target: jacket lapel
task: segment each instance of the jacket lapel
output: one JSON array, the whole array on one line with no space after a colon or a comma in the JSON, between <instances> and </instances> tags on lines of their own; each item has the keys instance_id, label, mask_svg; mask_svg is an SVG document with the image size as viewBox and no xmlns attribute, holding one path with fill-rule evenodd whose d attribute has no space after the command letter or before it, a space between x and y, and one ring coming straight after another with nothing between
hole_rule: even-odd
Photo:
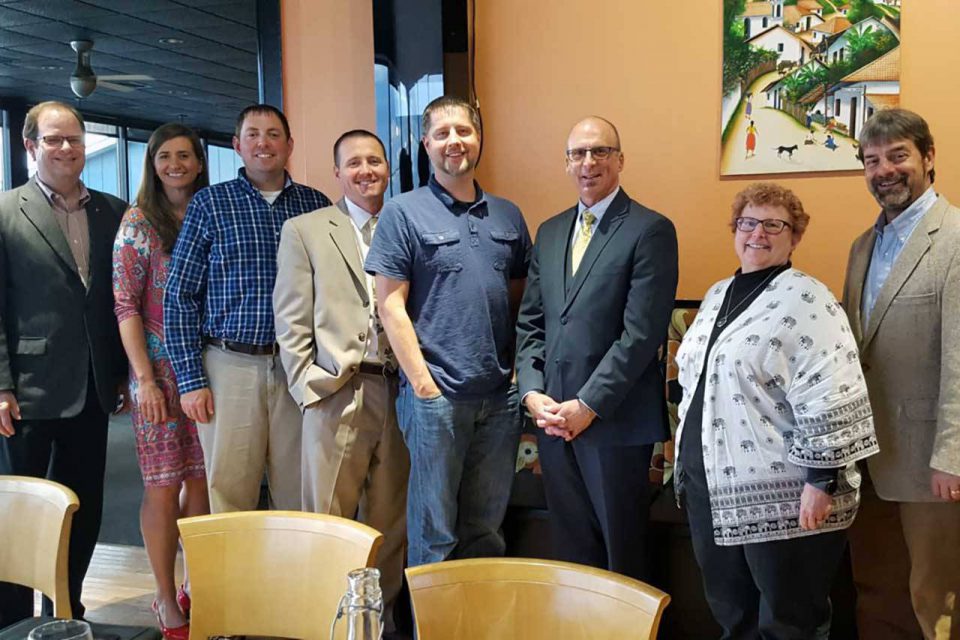
<instances>
[{"instance_id":1,"label":"jacket lapel","mask_svg":"<svg viewBox=\"0 0 960 640\"><path fill-rule=\"evenodd\" d=\"M848 278L850 285L848 305L850 318L852 318L851 329L857 344L862 344L863 335L862 318L862 296L874 245L876 241L876 232L873 228L858 242L856 251L851 255Z\"/></svg>"},{"instance_id":2,"label":"jacket lapel","mask_svg":"<svg viewBox=\"0 0 960 640\"><path fill-rule=\"evenodd\" d=\"M76 262L71 252L66 238L56 219L54 212L46 197L36 183L34 177L20 191L20 207L22 212L35 227L66 268L74 273L79 281L80 277Z\"/></svg>"},{"instance_id":3,"label":"jacket lapel","mask_svg":"<svg viewBox=\"0 0 960 640\"><path fill-rule=\"evenodd\" d=\"M564 311L568 308L577 295L603 249L612 238L629 211L630 201L625 192L621 189L603 216L582 258L578 269L568 290L564 306ZM568 271L565 263L565 272Z\"/></svg>"},{"instance_id":4,"label":"jacket lapel","mask_svg":"<svg viewBox=\"0 0 960 640\"><path fill-rule=\"evenodd\" d=\"M575 226L577 214L576 206L562 213L561 222L557 226L558 237L553 238L544 245L549 248L549 254L543 257L543 265L559 265L559 282L561 298L565 296L571 280L567 261L569 253L569 246ZM547 269L541 268L541 277L548 273L553 274L557 273L552 267Z\"/></svg>"},{"instance_id":5,"label":"jacket lapel","mask_svg":"<svg viewBox=\"0 0 960 640\"><path fill-rule=\"evenodd\" d=\"M102 265L112 265L112 252L116 232L110 228L111 222L103 210L103 201L102 196L91 192L91 197L85 207L88 220L89 271L88 276L88 283L94 283L97 276L98 267ZM92 287L88 284L88 290Z\"/></svg>"},{"instance_id":6,"label":"jacket lapel","mask_svg":"<svg viewBox=\"0 0 960 640\"><path fill-rule=\"evenodd\" d=\"M336 205L342 212L343 216L335 216L330 219L330 233L331 239L338 251L350 270L357 285L357 290L362 294L364 304L370 302L367 292L366 275L364 271L352 221L347 210L345 200L341 199Z\"/></svg>"},{"instance_id":7,"label":"jacket lapel","mask_svg":"<svg viewBox=\"0 0 960 640\"><path fill-rule=\"evenodd\" d=\"M949 205L941 195L912 234L894 264L889 275L880 290L865 331L861 348L861 352L865 351L876 333L880 323L895 297L913 272L922 258L930 250L931 244L930 235L938 231Z\"/></svg>"}]
</instances>

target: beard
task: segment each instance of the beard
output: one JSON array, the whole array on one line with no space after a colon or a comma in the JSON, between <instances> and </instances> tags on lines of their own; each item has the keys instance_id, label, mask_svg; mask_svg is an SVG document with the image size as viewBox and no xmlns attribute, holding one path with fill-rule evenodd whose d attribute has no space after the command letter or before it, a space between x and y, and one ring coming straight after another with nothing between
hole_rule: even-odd
<instances>
[{"instance_id":1,"label":"beard","mask_svg":"<svg viewBox=\"0 0 960 640\"><path fill-rule=\"evenodd\" d=\"M907 208L913 201L910 185L904 176L898 184L891 188L881 191L878 180L870 183L870 189L871 193L884 210L901 212Z\"/></svg>"}]
</instances>

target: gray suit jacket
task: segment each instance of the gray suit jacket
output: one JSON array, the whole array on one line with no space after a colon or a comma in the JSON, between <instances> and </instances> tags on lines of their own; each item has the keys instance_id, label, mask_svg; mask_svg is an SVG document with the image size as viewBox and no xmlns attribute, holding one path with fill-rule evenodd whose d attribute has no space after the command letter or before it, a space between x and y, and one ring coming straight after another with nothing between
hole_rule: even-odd
<instances>
[{"instance_id":1,"label":"gray suit jacket","mask_svg":"<svg viewBox=\"0 0 960 640\"><path fill-rule=\"evenodd\" d=\"M325 398L339 390L356 372L364 356L372 301L368 295L362 262L352 222L342 199L335 205L293 218L283 224L278 254L278 273L273 298L277 338L292 397L303 407Z\"/></svg>"},{"instance_id":2,"label":"gray suit jacket","mask_svg":"<svg viewBox=\"0 0 960 640\"><path fill-rule=\"evenodd\" d=\"M112 196L94 191L86 207L89 228L90 286L85 289L66 239L45 196L32 178L23 186L0 194L0 389L14 391L24 419L55 419L75 416L84 408L90 368L102 408L108 412L115 408L117 384L125 379L127 365L113 310L112 275L112 247L126 203Z\"/></svg>"},{"instance_id":3,"label":"gray suit jacket","mask_svg":"<svg viewBox=\"0 0 960 640\"><path fill-rule=\"evenodd\" d=\"M910 236L878 295L867 327L863 329L861 317L862 292L876 237L872 228L855 240L850 252L843 302L861 352L862 365L872 405L880 452L866 461L879 496L888 500L915 502L935 501L930 488L931 468L960 475L960 212L941 195Z\"/></svg>"}]
</instances>

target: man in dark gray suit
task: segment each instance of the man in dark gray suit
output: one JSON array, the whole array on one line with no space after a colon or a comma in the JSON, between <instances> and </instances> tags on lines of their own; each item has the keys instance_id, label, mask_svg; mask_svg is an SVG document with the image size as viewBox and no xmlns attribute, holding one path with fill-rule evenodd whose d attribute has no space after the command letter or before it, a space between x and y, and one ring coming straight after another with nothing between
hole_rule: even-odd
<instances>
[{"instance_id":1,"label":"man in dark gray suit","mask_svg":"<svg viewBox=\"0 0 960 640\"><path fill-rule=\"evenodd\" d=\"M669 437L663 383L656 352L665 339L679 275L675 226L666 218L632 200L618 184L624 161L618 131L608 120L590 116L573 127L567 142L567 171L578 190L579 204L546 221L538 232L518 321L517 379L523 403L538 424L538 446L556 553L561 559L607 569L640 579L645 579L645 537L649 498L647 477L653 444Z\"/></svg>"},{"instance_id":2,"label":"man in dark gray suit","mask_svg":"<svg viewBox=\"0 0 960 640\"><path fill-rule=\"evenodd\" d=\"M113 310L112 279L112 246L126 204L113 196L86 189L79 178L85 162L84 123L76 109L62 103L44 101L27 112L23 133L24 145L37 164L37 174L24 185L0 195L0 436L0 474L46 477L74 489L81 502L73 521L69 551L69 591L73 616L82 617L81 588L97 539L101 520L108 414L118 406L118 389L126 375L126 363ZM32 591L0 582L0 628L32 614Z\"/></svg>"}]
</instances>

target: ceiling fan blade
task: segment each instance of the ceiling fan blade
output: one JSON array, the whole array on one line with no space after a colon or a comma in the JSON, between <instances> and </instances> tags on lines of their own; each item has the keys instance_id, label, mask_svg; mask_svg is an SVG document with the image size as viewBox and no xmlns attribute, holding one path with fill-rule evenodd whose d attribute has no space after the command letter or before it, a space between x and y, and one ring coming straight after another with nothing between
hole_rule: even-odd
<instances>
[{"instance_id":1,"label":"ceiling fan blade","mask_svg":"<svg viewBox=\"0 0 960 640\"><path fill-rule=\"evenodd\" d=\"M98 80L113 81L146 82L155 80L152 76L140 74L118 74L116 75L98 75Z\"/></svg>"},{"instance_id":2,"label":"ceiling fan blade","mask_svg":"<svg viewBox=\"0 0 960 640\"><path fill-rule=\"evenodd\" d=\"M135 91L135 87L128 86L107 81L104 81L98 77L97 86L109 89L120 92L131 92Z\"/></svg>"}]
</instances>

